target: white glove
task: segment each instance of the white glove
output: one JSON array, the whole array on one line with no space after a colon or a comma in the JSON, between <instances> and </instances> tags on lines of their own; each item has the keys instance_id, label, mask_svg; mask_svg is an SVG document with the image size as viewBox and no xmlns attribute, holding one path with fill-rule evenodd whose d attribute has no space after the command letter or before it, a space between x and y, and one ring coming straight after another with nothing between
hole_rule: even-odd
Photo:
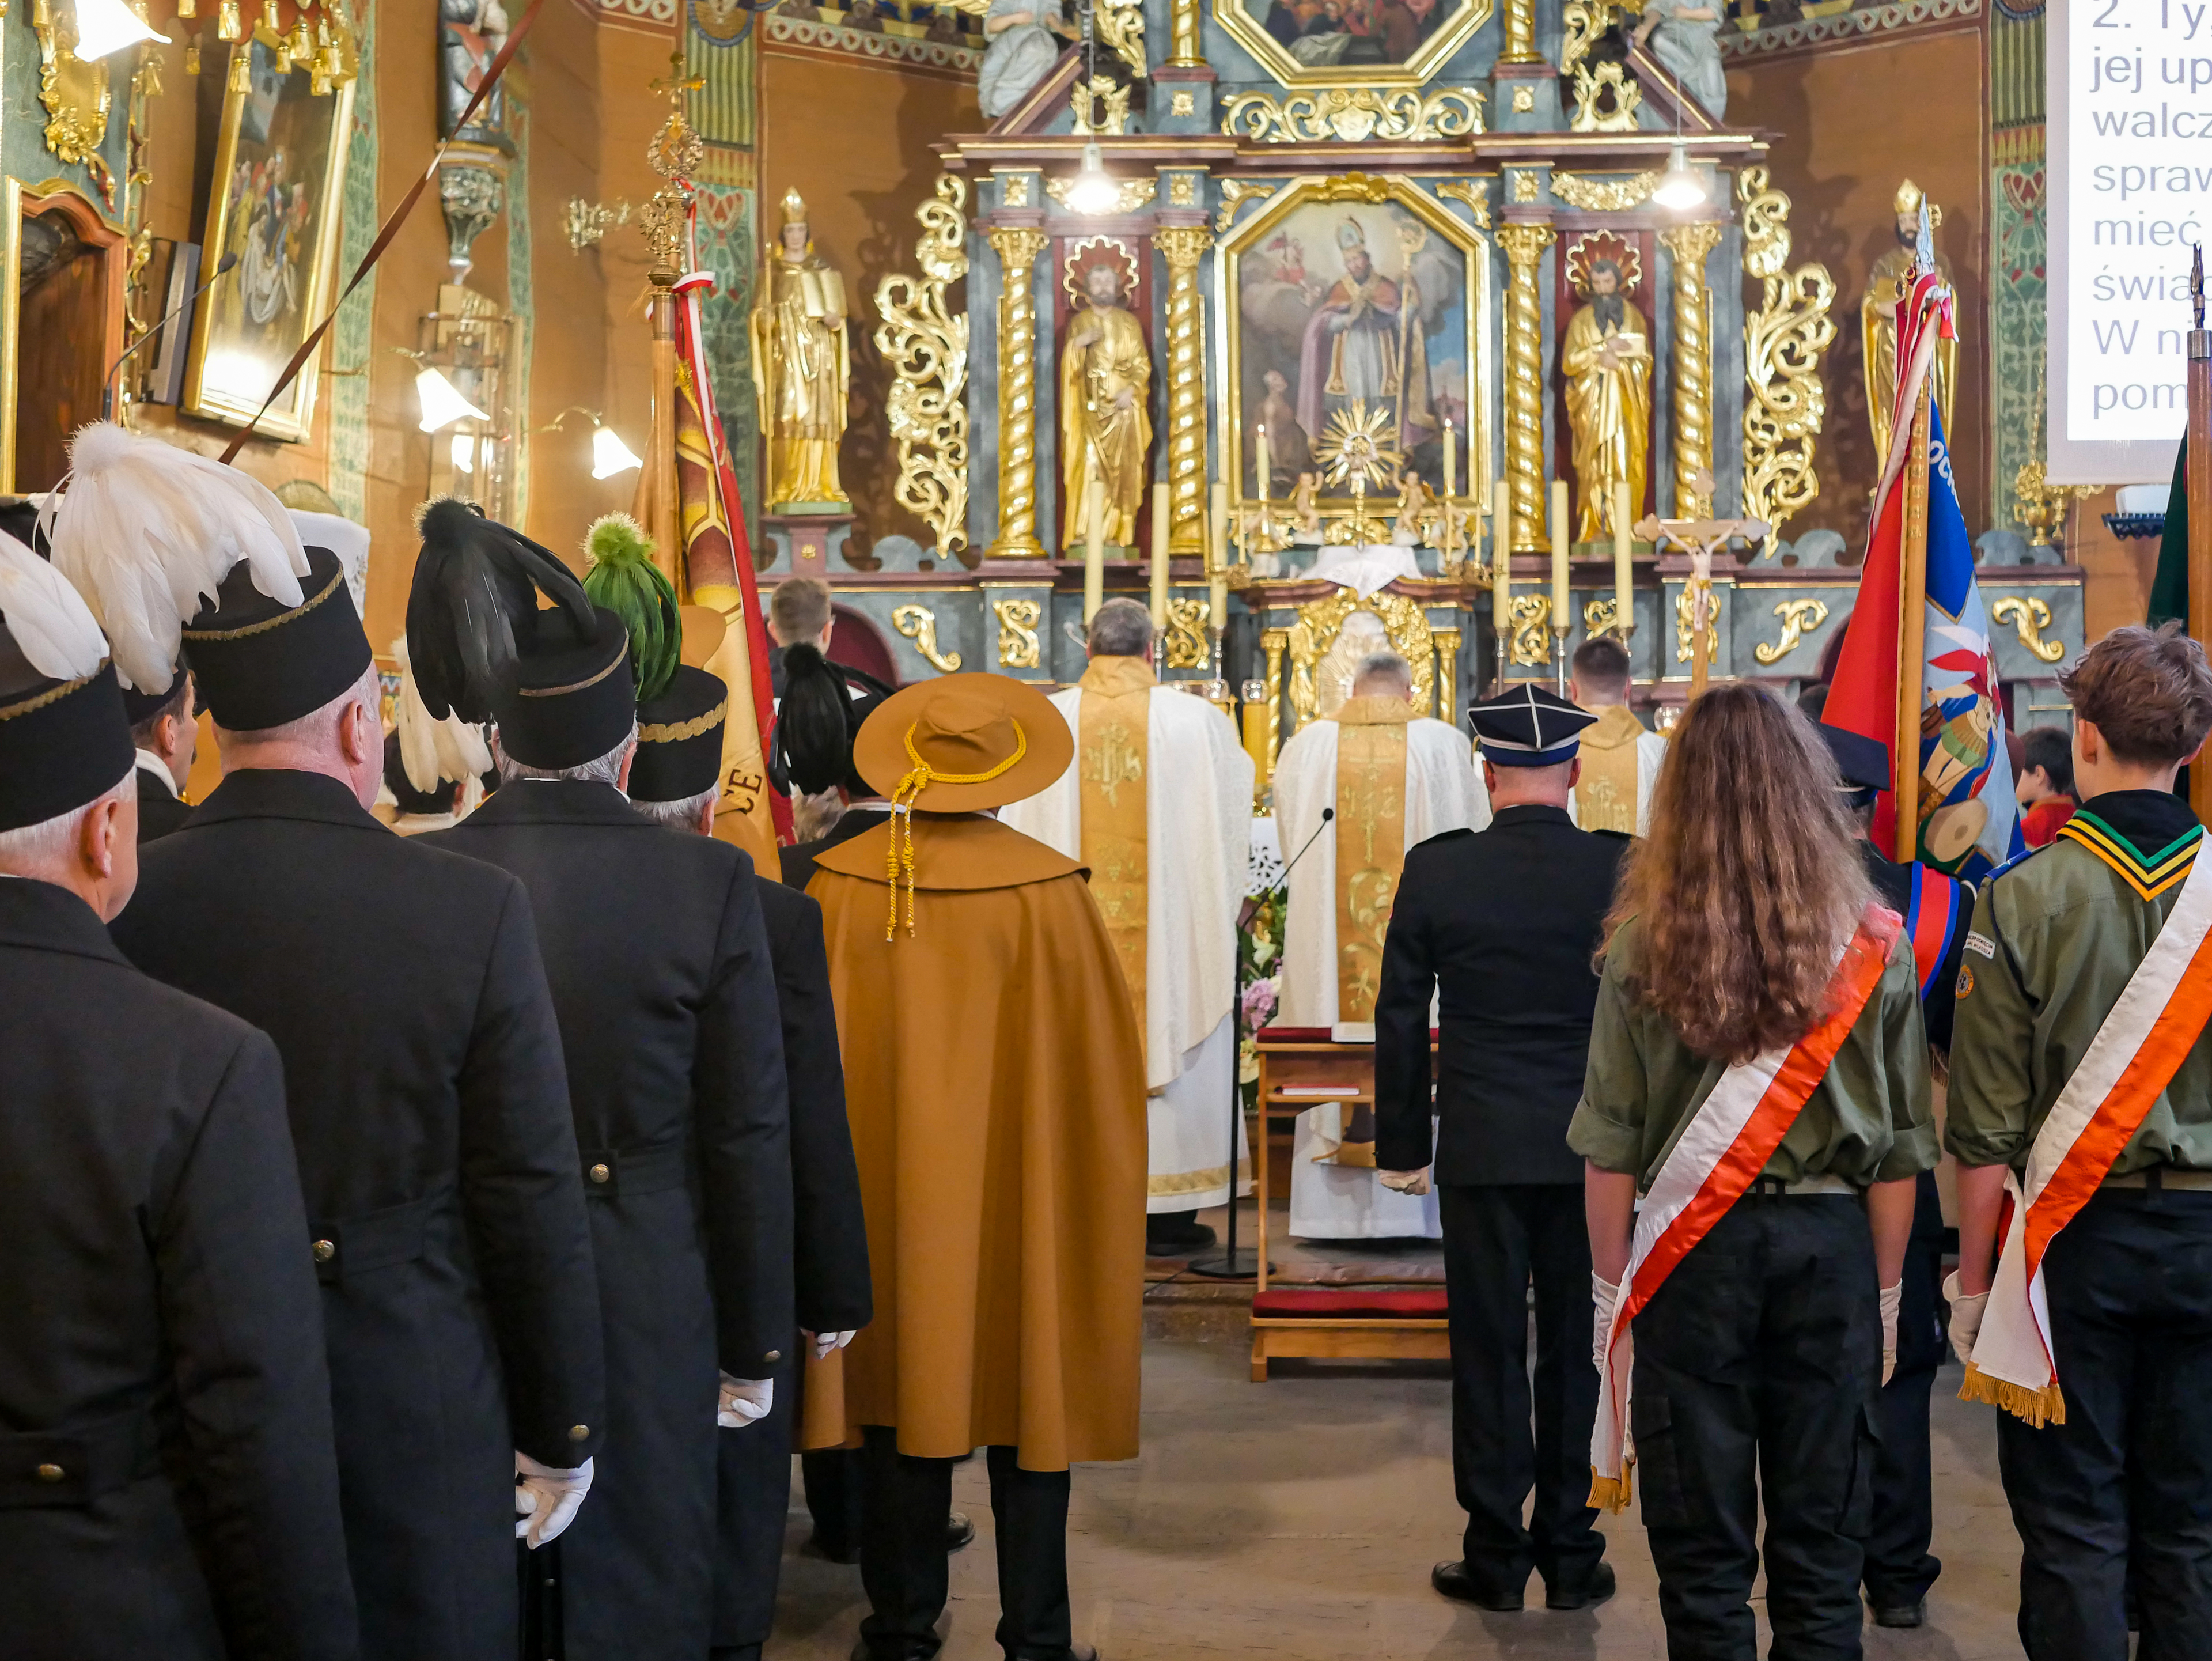
<instances>
[{"instance_id":1,"label":"white glove","mask_svg":"<svg viewBox=\"0 0 2212 1661\"><path fill-rule=\"evenodd\" d=\"M1887 1386L1893 1375L1896 1365L1902 1285L1901 1277L1899 1282L1880 1291L1879 1306L1881 1327L1882 1359L1881 1384Z\"/></svg>"},{"instance_id":2,"label":"white glove","mask_svg":"<svg viewBox=\"0 0 2212 1661\"><path fill-rule=\"evenodd\" d=\"M819 1360L825 1359L829 1354L847 1346L856 1335L857 1329L850 1330L805 1334L812 1346L813 1359Z\"/></svg>"},{"instance_id":3,"label":"white glove","mask_svg":"<svg viewBox=\"0 0 2212 1661\"><path fill-rule=\"evenodd\" d=\"M1971 1363L1989 1295L1988 1292L1969 1296L1961 1293L1959 1274L1954 1269L1946 1277L1942 1289L1950 1306L1948 1335L1953 1348L1961 1363Z\"/></svg>"},{"instance_id":4,"label":"white glove","mask_svg":"<svg viewBox=\"0 0 2212 1661\"><path fill-rule=\"evenodd\" d=\"M1378 1178L1385 1187L1397 1192L1414 1196L1425 1196L1431 1192L1430 1168L1425 1167L1419 1170L1409 1171L1377 1171Z\"/></svg>"},{"instance_id":5,"label":"white glove","mask_svg":"<svg viewBox=\"0 0 2212 1661\"><path fill-rule=\"evenodd\" d=\"M1591 1278L1594 1317L1592 1353L1594 1365L1602 1378L1606 1371L1607 1342L1620 1290L1618 1286L1605 1281L1593 1269Z\"/></svg>"},{"instance_id":6,"label":"white glove","mask_svg":"<svg viewBox=\"0 0 2212 1661\"><path fill-rule=\"evenodd\" d=\"M592 1485L595 1462L587 1458L580 1467L568 1469L544 1466L518 1450L515 1453L516 1478L515 1501L518 1519L514 1533L532 1550L557 1537L570 1524Z\"/></svg>"},{"instance_id":7,"label":"white glove","mask_svg":"<svg viewBox=\"0 0 2212 1661\"><path fill-rule=\"evenodd\" d=\"M720 1375L720 1396L716 1421L719 1427L743 1428L769 1415L773 1405L773 1379L742 1380L724 1373Z\"/></svg>"}]
</instances>

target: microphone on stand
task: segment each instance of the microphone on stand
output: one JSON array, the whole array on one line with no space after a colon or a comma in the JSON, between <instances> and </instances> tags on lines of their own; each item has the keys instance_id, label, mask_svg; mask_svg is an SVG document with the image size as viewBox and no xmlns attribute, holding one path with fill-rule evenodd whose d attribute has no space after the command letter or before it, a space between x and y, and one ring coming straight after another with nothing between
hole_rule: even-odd
<instances>
[{"instance_id":1,"label":"microphone on stand","mask_svg":"<svg viewBox=\"0 0 2212 1661\"><path fill-rule=\"evenodd\" d=\"M168 325L238 264L239 256L234 252L223 254L214 274L159 319L112 362L103 381L102 419L112 419L114 411L114 380L125 362L156 337Z\"/></svg>"},{"instance_id":2,"label":"microphone on stand","mask_svg":"<svg viewBox=\"0 0 2212 1661\"><path fill-rule=\"evenodd\" d=\"M1285 882L1289 873L1311 848L1334 818L1334 808L1331 806L1322 809L1320 824L1298 851L1284 867L1283 879ZM1240 909L1237 926L1240 931L1248 928L1261 903L1261 897L1247 895Z\"/></svg>"}]
</instances>

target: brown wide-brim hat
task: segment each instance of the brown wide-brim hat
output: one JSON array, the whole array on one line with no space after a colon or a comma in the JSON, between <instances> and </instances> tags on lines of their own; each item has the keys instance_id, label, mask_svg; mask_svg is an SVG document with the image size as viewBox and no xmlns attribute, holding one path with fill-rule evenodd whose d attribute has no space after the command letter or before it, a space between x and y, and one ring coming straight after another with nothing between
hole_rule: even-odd
<instances>
[{"instance_id":1,"label":"brown wide-brim hat","mask_svg":"<svg viewBox=\"0 0 2212 1661\"><path fill-rule=\"evenodd\" d=\"M1060 711L1034 685L995 674L969 672L907 686L886 700L864 722L854 742L854 769L878 792L890 798L916 768L916 756L933 774L911 805L927 813L972 812L997 807L1037 794L1063 775L1073 758L1074 739Z\"/></svg>"}]
</instances>

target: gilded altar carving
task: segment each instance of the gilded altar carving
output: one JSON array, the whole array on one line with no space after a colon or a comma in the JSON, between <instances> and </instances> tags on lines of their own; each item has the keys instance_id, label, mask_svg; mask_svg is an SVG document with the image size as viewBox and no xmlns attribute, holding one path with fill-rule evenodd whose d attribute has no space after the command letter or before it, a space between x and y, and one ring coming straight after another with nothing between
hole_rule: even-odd
<instances>
[{"instance_id":1,"label":"gilded altar carving","mask_svg":"<svg viewBox=\"0 0 2212 1661\"><path fill-rule=\"evenodd\" d=\"M1198 264L1212 242L1212 234L1201 226L1161 227L1153 235L1170 271L1166 311L1168 372L1168 478L1170 488L1170 549L1176 552L1203 552L1206 435L1201 297L1197 280Z\"/></svg>"},{"instance_id":2,"label":"gilded altar carving","mask_svg":"<svg viewBox=\"0 0 2212 1661\"><path fill-rule=\"evenodd\" d=\"M1442 182L1436 186L1438 197L1461 201L1468 205L1474 225L1486 229L1492 228L1488 198L1489 181L1486 179L1458 179Z\"/></svg>"},{"instance_id":3,"label":"gilded altar carving","mask_svg":"<svg viewBox=\"0 0 2212 1661\"><path fill-rule=\"evenodd\" d=\"M74 54L75 29L65 30L54 16L52 0L34 0L31 21L40 49L40 98L49 116L43 136L46 148L63 161L88 165L112 203L112 178L98 152L106 137L112 102L109 68L105 59L81 60Z\"/></svg>"},{"instance_id":4,"label":"gilded altar carving","mask_svg":"<svg viewBox=\"0 0 2212 1661\"><path fill-rule=\"evenodd\" d=\"M1169 600L1165 645L1165 666L1170 669L1191 669L1205 666L1210 661L1210 647L1206 635L1211 608L1208 600L1177 598Z\"/></svg>"},{"instance_id":5,"label":"gilded altar carving","mask_svg":"<svg viewBox=\"0 0 2212 1661\"><path fill-rule=\"evenodd\" d=\"M1215 231L1225 234L1240 209L1246 203L1261 203L1276 191L1276 185L1245 181L1225 177L1220 182L1222 202L1215 218Z\"/></svg>"},{"instance_id":6,"label":"gilded altar carving","mask_svg":"<svg viewBox=\"0 0 2212 1661\"><path fill-rule=\"evenodd\" d=\"M2012 621L2021 644L2039 660L2048 663L2057 663L2065 653L2062 641L2043 639L2042 630L2051 625L2053 617L2046 602L2039 597L2008 595L1993 601L1990 609L1992 621L2000 625Z\"/></svg>"},{"instance_id":7,"label":"gilded altar carving","mask_svg":"<svg viewBox=\"0 0 2212 1661\"><path fill-rule=\"evenodd\" d=\"M968 413L964 397L968 365L969 319L948 312L947 289L967 274L964 179L945 173L938 179L934 199L922 204L915 215L924 228L915 247L920 277L895 273L880 280L875 295L881 321L874 332L875 344L894 372L885 399L887 422L899 458L894 498L933 526L939 550L948 555L965 545L968 492Z\"/></svg>"},{"instance_id":8,"label":"gilded altar carving","mask_svg":"<svg viewBox=\"0 0 2212 1661\"><path fill-rule=\"evenodd\" d=\"M1609 633L1614 634L1626 645L1628 636L1620 629L1619 606L1617 598L1607 598L1587 601L1583 608L1583 620L1587 636L1593 637Z\"/></svg>"},{"instance_id":9,"label":"gilded altar carving","mask_svg":"<svg viewBox=\"0 0 2212 1661\"><path fill-rule=\"evenodd\" d=\"M1535 46L1535 0L1504 0L1503 46L1498 62L1509 64L1538 64L1545 61Z\"/></svg>"},{"instance_id":10,"label":"gilded altar carving","mask_svg":"<svg viewBox=\"0 0 2212 1661\"><path fill-rule=\"evenodd\" d=\"M1826 604L1814 597L1781 601L1773 607L1774 613L1783 623L1779 639L1774 642L1759 642L1753 646L1754 659L1763 666L1771 666L1796 648L1807 633L1823 625L1830 612Z\"/></svg>"},{"instance_id":11,"label":"gilded altar carving","mask_svg":"<svg viewBox=\"0 0 2212 1661\"><path fill-rule=\"evenodd\" d=\"M1431 630L1437 660L1435 717L1449 723L1456 723L1456 664L1463 637L1461 628L1432 626Z\"/></svg>"},{"instance_id":12,"label":"gilded altar carving","mask_svg":"<svg viewBox=\"0 0 2212 1661\"><path fill-rule=\"evenodd\" d=\"M1551 224L1508 222L1496 233L1507 258L1510 275L1505 317L1504 459L1511 508L1511 551L1540 551L1545 508L1543 496L1543 418L1547 390L1541 360L1542 333L1537 284L1539 259L1557 236Z\"/></svg>"},{"instance_id":13,"label":"gilded altar carving","mask_svg":"<svg viewBox=\"0 0 2212 1661\"><path fill-rule=\"evenodd\" d=\"M935 669L943 673L957 672L962 667L963 655L959 651L941 652L938 642L936 616L932 609L916 603L896 606L892 614L893 627L902 635L913 641L919 654Z\"/></svg>"},{"instance_id":14,"label":"gilded altar carving","mask_svg":"<svg viewBox=\"0 0 2212 1661\"><path fill-rule=\"evenodd\" d=\"M2106 487L2096 484L2050 486L2045 461L2035 459L2021 465L2015 473L2014 519L2028 532L2031 549L2053 546L2053 532L2063 532L2066 514L2073 502L2090 499Z\"/></svg>"},{"instance_id":15,"label":"gilded altar carving","mask_svg":"<svg viewBox=\"0 0 2212 1661\"><path fill-rule=\"evenodd\" d=\"M1620 15L1620 8L1611 0L1567 0L1562 9L1563 35L1559 65L1561 76L1571 74Z\"/></svg>"},{"instance_id":16,"label":"gilded altar carving","mask_svg":"<svg viewBox=\"0 0 2212 1661\"><path fill-rule=\"evenodd\" d=\"M1127 131L1131 88L1109 76L1098 76L1085 82L1079 81L1071 89L1072 132L1076 135L1121 136Z\"/></svg>"},{"instance_id":17,"label":"gilded altar carving","mask_svg":"<svg viewBox=\"0 0 2212 1661\"><path fill-rule=\"evenodd\" d=\"M1781 526L1820 494L1814 453L1825 419L1827 396L1820 375L1821 357L1837 334L1831 312L1837 287L1825 266L1813 262L1789 270L1791 245L1787 195L1769 185L1769 169L1764 166L1746 167L1737 177L1736 193L1742 214L1744 273L1763 283L1761 303L1745 320L1746 398L1742 423L1744 440L1741 502L1745 516L1765 520L1778 537Z\"/></svg>"},{"instance_id":18,"label":"gilded altar carving","mask_svg":"<svg viewBox=\"0 0 2212 1661\"><path fill-rule=\"evenodd\" d=\"M1629 211L1650 199L1661 175L1656 171L1648 171L1631 176L1591 177L1554 170L1552 175L1553 193L1565 204L1583 211L1619 212Z\"/></svg>"},{"instance_id":19,"label":"gilded altar carving","mask_svg":"<svg viewBox=\"0 0 2212 1661\"><path fill-rule=\"evenodd\" d=\"M1035 669L1040 666L1041 648L1036 626L1041 618L1041 605L1034 599L1013 598L992 601L992 609L999 622L997 654L1000 667L1013 669Z\"/></svg>"},{"instance_id":20,"label":"gilded altar carving","mask_svg":"<svg viewBox=\"0 0 2212 1661\"><path fill-rule=\"evenodd\" d=\"M1289 630L1272 629L1262 631L1261 642L1266 661L1267 737L1265 766L1261 776L1273 780L1281 736L1280 710L1284 692L1284 661L1290 638Z\"/></svg>"},{"instance_id":21,"label":"gilded altar carving","mask_svg":"<svg viewBox=\"0 0 2212 1661\"><path fill-rule=\"evenodd\" d=\"M1124 215L1130 214L1151 204L1156 198L1158 178L1138 177L1116 180L1118 194L1113 211ZM1050 198L1064 209L1069 207L1069 198L1075 182L1073 176L1051 178L1046 181L1046 192Z\"/></svg>"},{"instance_id":22,"label":"gilded altar carving","mask_svg":"<svg viewBox=\"0 0 2212 1661\"><path fill-rule=\"evenodd\" d=\"M998 534L985 553L991 557L1038 558L1043 554L1036 532L1036 307L1030 275L1036 260L1048 243L1046 233L1033 228L1000 226L988 234L1001 265L1002 284L999 304L998 415L1000 458Z\"/></svg>"},{"instance_id":23,"label":"gilded altar carving","mask_svg":"<svg viewBox=\"0 0 2212 1661\"><path fill-rule=\"evenodd\" d=\"M1676 517L1700 516L1708 510L1699 501L1699 476L1710 474L1712 462L1712 349L1709 295L1705 276L1705 260L1726 229L1720 222L1697 222L1674 226L1661 233L1660 240L1673 256L1674 323L1672 391L1674 484L1673 501Z\"/></svg>"},{"instance_id":24,"label":"gilded altar carving","mask_svg":"<svg viewBox=\"0 0 2212 1661\"><path fill-rule=\"evenodd\" d=\"M1570 130L1577 132L1632 131L1638 128L1637 111L1641 101L1641 89L1617 61L1600 62L1594 73L1588 63L1577 64L1574 70L1574 108L1570 119Z\"/></svg>"},{"instance_id":25,"label":"gilded altar carving","mask_svg":"<svg viewBox=\"0 0 2212 1661\"><path fill-rule=\"evenodd\" d=\"M1133 77L1143 78L1149 73L1145 40L1145 19L1141 0L1099 0L1093 11L1097 40L1116 52ZM1123 88L1123 105L1126 112L1127 89Z\"/></svg>"},{"instance_id":26,"label":"gilded altar carving","mask_svg":"<svg viewBox=\"0 0 2212 1661\"><path fill-rule=\"evenodd\" d=\"M1476 135L1484 132L1483 94L1474 88L1445 88L1429 94L1413 88L1379 88L1362 85L1291 92L1279 98L1264 92L1244 92L1229 100L1220 127L1224 134L1271 143L1380 140L1413 142Z\"/></svg>"},{"instance_id":27,"label":"gilded altar carving","mask_svg":"<svg viewBox=\"0 0 2212 1661\"><path fill-rule=\"evenodd\" d=\"M1552 663L1551 596L1547 593L1516 593L1512 597L1510 612L1511 642L1509 655L1512 664L1525 666L1541 666Z\"/></svg>"},{"instance_id":28,"label":"gilded altar carving","mask_svg":"<svg viewBox=\"0 0 2212 1661\"><path fill-rule=\"evenodd\" d=\"M1406 659L1413 672L1412 702L1418 709L1431 706L1436 693L1436 636L1419 603L1410 597L1381 591L1363 600L1350 588L1338 588L1331 594L1301 605L1285 638L1291 665L1291 691L1294 733L1322 712L1318 671L1352 615L1366 611L1378 620L1393 648Z\"/></svg>"}]
</instances>

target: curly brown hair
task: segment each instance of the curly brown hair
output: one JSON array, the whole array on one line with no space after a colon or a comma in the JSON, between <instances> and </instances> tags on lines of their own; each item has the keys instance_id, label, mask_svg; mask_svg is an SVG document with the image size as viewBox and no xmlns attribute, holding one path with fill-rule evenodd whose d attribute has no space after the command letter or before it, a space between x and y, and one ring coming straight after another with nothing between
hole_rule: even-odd
<instances>
[{"instance_id":1,"label":"curly brown hair","mask_svg":"<svg viewBox=\"0 0 2212 1661\"><path fill-rule=\"evenodd\" d=\"M2124 625L2111 631L2058 675L2060 685L2080 718L2094 724L2115 757L2141 766L2159 766L2186 760L2212 732L2212 677L2203 646L2181 632L2179 622L2169 622L2155 630L2141 625Z\"/></svg>"},{"instance_id":2,"label":"curly brown hair","mask_svg":"<svg viewBox=\"0 0 2212 1661\"><path fill-rule=\"evenodd\" d=\"M1654 794L1650 833L1630 853L1606 932L1608 940L1629 918L1638 918L1638 966L1629 988L1636 1001L1662 1016L1695 1054L1734 1063L1795 1043L1829 1013L1827 993L1839 949L1874 898L1832 757L1810 721L1762 689L1734 684L1713 688L1692 705L1675 731Z\"/></svg>"}]
</instances>

